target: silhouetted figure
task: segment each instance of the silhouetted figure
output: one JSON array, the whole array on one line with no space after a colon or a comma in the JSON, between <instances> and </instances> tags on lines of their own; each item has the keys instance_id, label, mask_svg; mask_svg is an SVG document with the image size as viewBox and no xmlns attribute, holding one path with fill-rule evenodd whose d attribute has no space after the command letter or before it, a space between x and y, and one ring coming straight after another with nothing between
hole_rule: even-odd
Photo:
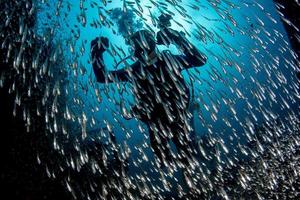
<instances>
[{"instance_id":1,"label":"silhouetted figure","mask_svg":"<svg viewBox=\"0 0 300 200\"><path fill-rule=\"evenodd\" d=\"M149 128L150 140L152 148L161 161L173 161L168 142L171 138L177 149L180 161L187 162L192 152L188 134L189 130L188 125L188 108L190 95L189 90L184 81L181 71L192 67L205 65L206 58L198 51L196 47L186 40L184 36L176 31L164 26L159 33L157 40L162 44L175 44L181 49L184 55L172 55L169 51L157 52L155 39L150 32L143 30L134 33L131 37L131 44L134 49L134 56L137 60L134 64L123 69L112 71L108 71L104 65L103 53L109 46L108 38L102 37L94 39L91 44L91 51L94 71L97 81L101 83L126 82L131 82L134 87L134 93L136 105L132 109L132 115L147 124Z\"/></svg>"}]
</instances>

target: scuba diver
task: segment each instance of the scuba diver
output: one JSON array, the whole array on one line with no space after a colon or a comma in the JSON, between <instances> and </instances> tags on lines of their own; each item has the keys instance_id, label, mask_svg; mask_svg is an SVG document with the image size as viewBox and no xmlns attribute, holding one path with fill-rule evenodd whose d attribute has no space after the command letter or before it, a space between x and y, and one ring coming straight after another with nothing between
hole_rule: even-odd
<instances>
[{"instance_id":1,"label":"scuba diver","mask_svg":"<svg viewBox=\"0 0 300 200\"><path fill-rule=\"evenodd\" d=\"M133 90L136 104L132 108L131 112L133 116L145 123L148 127L151 147L161 164L166 164L174 161L174 154L172 154L169 141L172 140L175 145L177 150L178 160L183 164L188 164L193 157L193 148L191 148L189 134L190 127L188 122L189 116L188 110L190 95L189 89L185 83L181 71L194 67L201 66L206 63L206 57L192 44L187 40L183 34L169 28L171 16L164 14L161 15L159 24L160 30L157 34L157 40L148 30L142 30L138 31L131 36L129 40L134 52L135 63L129 66L119 70L107 70L104 63L103 54L109 46L109 40L105 37L98 37L91 42L91 53L93 69L98 83L130 82L133 86ZM173 44L177 46L183 54L181 55L174 55L167 51L157 52L156 44L168 45Z\"/></svg>"}]
</instances>

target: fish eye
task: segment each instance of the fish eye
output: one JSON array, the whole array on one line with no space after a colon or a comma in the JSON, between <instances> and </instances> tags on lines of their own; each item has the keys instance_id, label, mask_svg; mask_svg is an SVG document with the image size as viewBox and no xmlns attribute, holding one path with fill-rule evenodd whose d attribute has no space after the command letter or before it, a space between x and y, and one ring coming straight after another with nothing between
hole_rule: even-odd
<instances>
[{"instance_id":1,"label":"fish eye","mask_svg":"<svg viewBox=\"0 0 300 200\"><path fill-rule=\"evenodd\" d=\"M130 46L128 50L130 54L134 52L135 50L135 48L131 46L131 48Z\"/></svg>"}]
</instances>

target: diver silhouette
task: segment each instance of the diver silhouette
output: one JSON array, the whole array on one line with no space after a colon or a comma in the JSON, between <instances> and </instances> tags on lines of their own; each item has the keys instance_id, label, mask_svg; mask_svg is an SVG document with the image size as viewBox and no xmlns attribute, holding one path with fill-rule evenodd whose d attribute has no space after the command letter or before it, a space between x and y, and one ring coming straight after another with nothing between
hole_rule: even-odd
<instances>
[{"instance_id":1,"label":"diver silhouette","mask_svg":"<svg viewBox=\"0 0 300 200\"><path fill-rule=\"evenodd\" d=\"M182 163L186 163L192 158L193 150L190 144L189 131L188 110L190 95L189 89L185 83L181 71L194 67L206 64L206 57L198 51L196 47L188 41L183 34L169 28L168 23L161 23L160 30L157 35L157 43L154 36L148 30L142 30L138 31L131 36L130 41L134 51L134 55L136 62L130 66L119 70L106 70L103 58L103 54L109 46L109 42L108 38L102 37L98 37L91 42L91 53L93 68L98 83L129 82L133 85L133 89L136 105L132 107L132 115L146 124L149 129L150 144L160 162L172 161L175 158L171 151L169 141L172 140L175 145L177 150L178 160ZM174 55L167 51L157 52L156 44L165 44L163 45L175 44L184 53L181 55ZM166 16L166 22L168 22L168 16Z\"/></svg>"}]
</instances>

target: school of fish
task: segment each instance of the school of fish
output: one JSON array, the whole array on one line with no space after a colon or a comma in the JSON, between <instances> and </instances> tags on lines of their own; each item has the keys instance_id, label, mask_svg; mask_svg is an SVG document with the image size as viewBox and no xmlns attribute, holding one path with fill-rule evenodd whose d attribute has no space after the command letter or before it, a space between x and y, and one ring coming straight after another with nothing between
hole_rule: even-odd
<instances>
[{"instance_id":1,"label":"school of fish","mask_svg":"<svg viewBox=\"0 0 300 200\"><path fill-rule=\"evenodd\" d=\"M17 0L3 4L1 11L0 38L1 48L5 53L4 61L13 63L9 71L14 77L0 72L0 87L10 83L8 92L15 96L13 115L22 115L29 133L36 119L32 116L42 116L45 124L45 133L54 149L63 159L49 162L37 154L37 161L45 170L49 178L58 178L75 199L300 199L300 81L295 75L299 70L300 62L285 33L277 29L283 21L298 31L300 26L291 22L280 12L273 13L257 0L119 0L117 4L114 0L80 0L76 2L69 0L39 0L33 1ZM91 66L89 34L95 31L105 34L109 33L111 38L121 38L133 34L136 28L132 27L125 30L125 34L120 36L118 24L121 18L111 18L113 12L122 14L128 12L135 22L127 26L141 26L155 35L158 29L159 14L164 13L172 16L171 22L181 33L204 53L208 59L204 67L184 71L184 78L192 93L188 116L182 116L189 124L188 130L191 135L195 156L187 165L180 163L170 163L163 166L155 157L149 143L148 131L143 123L132 117L130 106L134 105L133 92L142 88L132 84L116 83L97 84ZM111 59L112 69L127 68L136 59L131 55L130 48L111 39L110 46L107 50L107 54ZM32 106L25 104L38 94L39 104ZM27 20L37 17L35 26L30 24ZM182 91L182 85L176 84L178 91ZM278 3L273 3L275 9L282 6ZM248 9L253 9L252 14L244 11ZM170 62L171 67L177 63ZM119 10L113 11L116 6ZM176 153L172 152L174 158Z\"/></svg>"}]
</instances>

